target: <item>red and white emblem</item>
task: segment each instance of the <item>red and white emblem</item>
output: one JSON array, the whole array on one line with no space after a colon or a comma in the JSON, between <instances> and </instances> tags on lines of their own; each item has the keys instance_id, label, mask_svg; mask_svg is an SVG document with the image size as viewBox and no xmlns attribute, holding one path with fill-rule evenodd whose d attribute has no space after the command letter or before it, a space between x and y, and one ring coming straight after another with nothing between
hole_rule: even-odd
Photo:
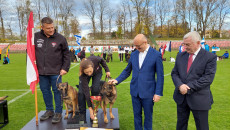
<instances>
[{"instance_id":1,"label":"red and white emblem","mask_svg":"<svg viewBox=\"0 0 230 130\"><path fill-rule=\"evenodd\" d=\"M56 46L56 42L53 42L51 43L54 48Z\"/></svg>"}]
</instances>

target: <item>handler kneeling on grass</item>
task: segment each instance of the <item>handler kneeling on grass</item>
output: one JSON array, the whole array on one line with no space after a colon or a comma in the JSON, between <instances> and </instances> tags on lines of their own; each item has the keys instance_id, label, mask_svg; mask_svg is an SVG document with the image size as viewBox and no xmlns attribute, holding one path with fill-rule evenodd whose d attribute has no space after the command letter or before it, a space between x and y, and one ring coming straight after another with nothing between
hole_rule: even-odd
<instances>
[{"instance_id":1,"label":"handler kneeling on grass","mask_svg":"<svg viewBox=\"0 0 230 130\"><path fill-rule=\"evenodd\" d=\"M42 29L40 32L35 33L35 40L34 38L35 46L35 52L39 77L39 82L40 88L42 92L44 101L46 106L46 110L45 114L40 117L41 121L45 120L54 115L53 120L52 118L52 123L57 123L61 121L62 117L62 112L61 95L57 88L56 84L60 83L62 78L61 77L58 79L59 75L63 75L67 73L69 69L70 65L70 58L69 53L68 44L65 38L61 34L57 33L54 27L52 19L48 17L46 17L41 20L42 26L41 25ZM52 85L52 90L54 94L55 106L56 109L54 114L53 101L53 96L51 91L51 87Z\"/></svg>"}]
</instances>

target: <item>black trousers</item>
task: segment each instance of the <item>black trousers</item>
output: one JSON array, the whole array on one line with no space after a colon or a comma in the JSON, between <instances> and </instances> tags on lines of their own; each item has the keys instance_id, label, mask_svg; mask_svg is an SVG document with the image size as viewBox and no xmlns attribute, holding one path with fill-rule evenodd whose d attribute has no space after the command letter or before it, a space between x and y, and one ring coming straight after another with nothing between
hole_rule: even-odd
<instances>
[{"instance_id":1,"label":"black trousers","mask_svg":"<svg viewBox=\"0 0 230 130\"><path fill-rule=\"evenodd\" d=\"M106 60L106 53L103 53L103 59Z\"/></svg>"},{"instance_id":2,"label":"black trousers","mask_svg":"<svg viewBox=\"0 0 230 130\"><path fill-rule=\"evenodd\" d=\"M120 61L123 61L123 53L121 53L119 54L120 58Z\"/></svg>"},{"instance_id":3,"label":"black trousers","mask_svg":"<svg viewBox=\"0 0 230 130\"><path fill-rule=\"evenodd\" d=\"M189 117L190 113L190 111L192 111L194 117L197 130L209 130L208 119L208 111L210 110L191 110L190 108L187 103L186 98L185 99L183 103L179 105L177 103L177 126L176 130L187 130Z\"/></svg>"},{"instance_id":4,"label":"black trousers","mask_svg":"<svg viewBox=\"0 0 230 130\"><path fill-rule=\"evenodd\" d=\"M100 92L100 82L102 75L102 73L99 73L93 76L88 78L88 84L91 78L92 78L91 94L93 96L98 96ZM82 114L86 114L86 98L83 91L81 82L80 81L79 85L78 100L80 113Z\"/></svg>"}]
</instances>

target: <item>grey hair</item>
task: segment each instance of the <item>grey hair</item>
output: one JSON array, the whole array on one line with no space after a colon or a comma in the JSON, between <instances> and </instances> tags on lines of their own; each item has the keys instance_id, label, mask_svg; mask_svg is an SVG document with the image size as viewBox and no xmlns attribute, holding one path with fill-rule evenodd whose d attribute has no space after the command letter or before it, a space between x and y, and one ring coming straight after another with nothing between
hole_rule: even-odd
<instances>
[{"instance_id":1,"label":"grey hair","mask_svg":"<svg viewBox=\"0 0 230 130\"><path fill-rule=\"evenodd\" d=\"M201 41L201 37L199 33L195 31L193 31L188 33L182 38L184 39L188 39L186 38L191 37L192 41L196 43L196 42L200 41L199 42Z\"/></svg>"}]
</instances>

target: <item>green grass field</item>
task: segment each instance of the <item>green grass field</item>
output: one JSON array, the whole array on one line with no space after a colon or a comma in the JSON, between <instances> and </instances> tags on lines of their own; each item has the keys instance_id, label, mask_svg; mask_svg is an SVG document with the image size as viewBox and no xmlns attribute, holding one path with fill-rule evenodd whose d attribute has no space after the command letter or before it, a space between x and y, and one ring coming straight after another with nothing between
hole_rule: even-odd
<instances>
[{"instance_id":1,"label":"green grass field","mask_svg":"<svg viewBox=\"0 0 230 130\"><path fill-rule=\"evenodd\" d=\"M35 116L34 95L29 91L29 87L26 83L26 54L16 53L18 54L10 54L10 64L6 65L0 64L0 96L8 95L10 97L7 98L8 102L9 123L2 130L17 130L21 129L25 125ZM211 88L214 98L214 103L209 113L209 122L210 130L230 130L230 73L230 59L226 60L218 61L217 64L217 70L215 78ZM170 73L175 64L168 61L164 61L164 72L165 76L164 89L164 95L159 102L154 104L153 121L153 129L158 130L176 130L176 105L173 99L173 95L174 87ZM133 116L131 100L129 89L129 81L131 80L131 76L122 83L117 86L118 95L117 100L115 103L114 108L118 108L119 116L120 130L134 130L134 125ZM126 62L119 62L118 56L117 52L113 54L114 61L108 64L111 72L111 76L115 78L120 74L127 64ZM75 64L71 64L71 68L68 74L63 77L63 83L68 81L71 86L75 86L79 82L78 75L79 65ZM38 111L45 110L45 106L40 89L38 89ZM196 130L194 119L191 113L188 129L191 130ZM164 56L169 60L170 54L168 51ZM173 51L171 56L175 58L176 56L176 51ZM223 54L225 50L220 51L216 54L219 55ZM104 74L102 78L103 80L105 75Z\"/></svg>"}]
</instances>

